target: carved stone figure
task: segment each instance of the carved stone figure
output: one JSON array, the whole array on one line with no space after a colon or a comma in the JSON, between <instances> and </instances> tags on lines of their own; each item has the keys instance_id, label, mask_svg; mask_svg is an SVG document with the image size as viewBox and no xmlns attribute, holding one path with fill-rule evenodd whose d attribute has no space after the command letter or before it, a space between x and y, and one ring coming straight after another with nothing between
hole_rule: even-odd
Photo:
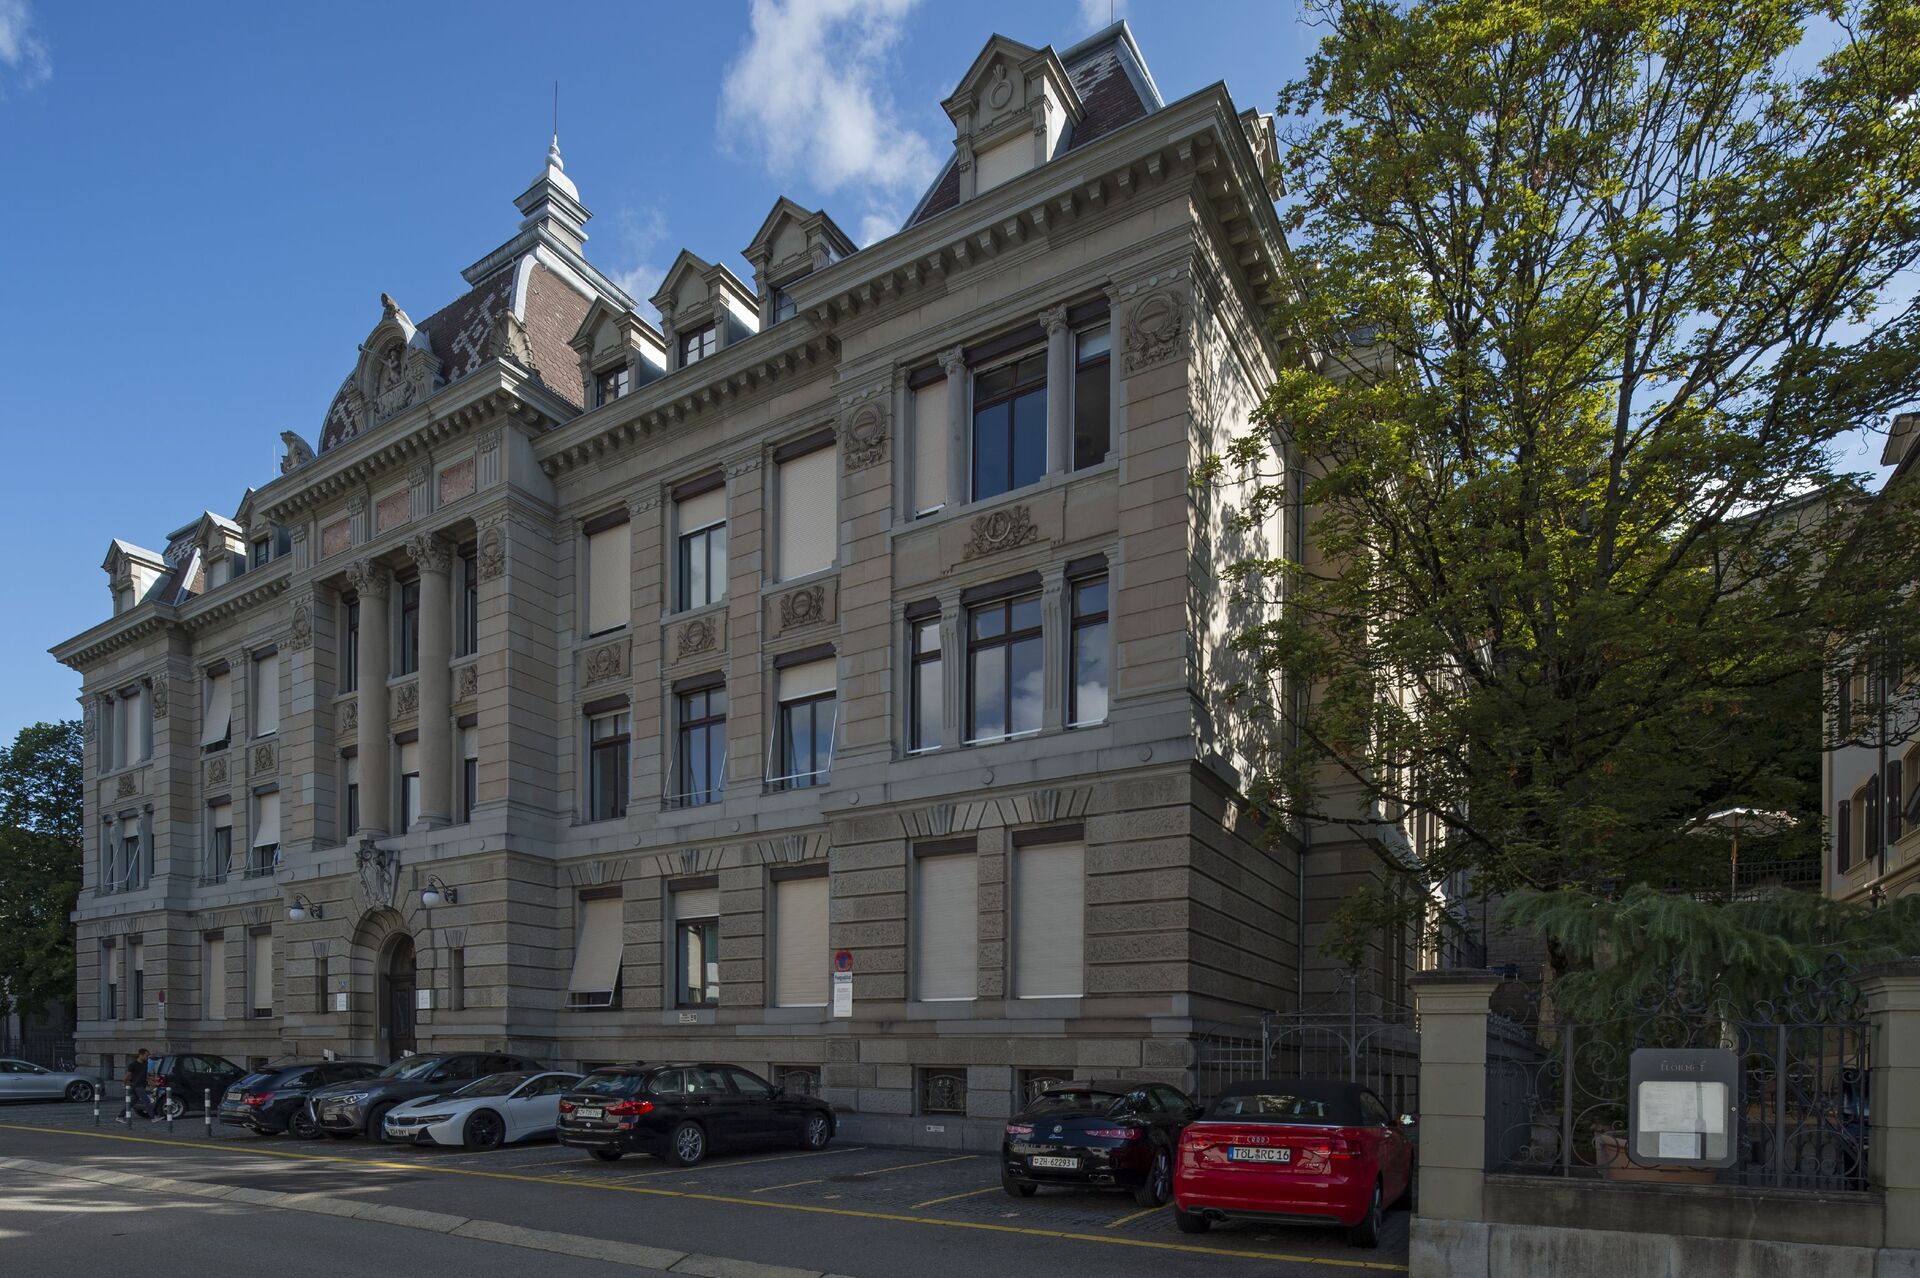
<instances>
[{"instance_id":1,"label":"carved stone figure","mask_svg":"<svg viewBox=\"0 0 1920 1278\"><path fill-rule=\"evenodd\" d=\"M288 430L280 432L280 437L286 450L280 464L280 473L285 474L314 460L315 456L313 449L295 432Z\"/></svg>"},{"instance_id":2,"label":"carved stone figure","mask_svg":"<svg viewBox=\"0 0 1920 1278\"><path fill-rule=\"evenodd\" d=\"M151 682L152 717L157 720L168 718L169 710L169 686L168 677L165 673L155 674Z\"/></svg>"},{"instance_id":3,"label":"carved stone figure","mask_svg":"<svg viewBox=\"0 0 1920 1278\"><path fill-rule=\"evenodd\" d=\"M1164 289L1147 294L1134 303L1128 317L1125 340L1126 372L1130 374L1173 357L1182 350L1187 324L1187 304L1179 294Z\"/></svg>"},{"instance_id":4,"label":"carved stone figure","mask_svg":"<svg viewBox=\"0 0 1920 1278\"><path fill-rule=\"evenodd\" d=\"M419 698L418 683L407 683L395 689L393 703L393 718L400 718L413 715L418 712Z\"/></svg>"},{"instance_id":5,"label":"carved stone figure","mask_svg":"<svg viewBox=\"0 0 1920 1278\"><path fill-rule=\"evenodd\" d=\"M397 884L398 856L396 852L379 847L369 838L363 838L355 853L357 875L362 892L369 906L391 906Z\"/></svg>"},{"instance_id":6,"label":"carved stone figure","mask_svg":"<svg viewBox=\"0 0 1920 1278\"><path fill-rule=\"evenodd\" d=\"M357 732L358 719L357 708L357 699L347 701L341 704L338 715L339 731L343 736Z\"/></svg>"},{"instance_id":7,"label":"carved stone figure","mask_svg":"<svg viewBox=\"0 0 1920 1278\"><path fill-rule=\"evenodd\" d=\"M467 700L477 695L478 681L477 663L470 662L457 668L455 679L455 700Z\"/></svg>"}]
</instances>

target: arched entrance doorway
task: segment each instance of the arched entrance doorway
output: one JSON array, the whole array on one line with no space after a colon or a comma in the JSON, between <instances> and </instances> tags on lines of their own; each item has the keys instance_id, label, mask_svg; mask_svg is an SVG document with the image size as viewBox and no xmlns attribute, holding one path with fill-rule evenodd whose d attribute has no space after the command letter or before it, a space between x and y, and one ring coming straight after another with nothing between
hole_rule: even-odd
<instances>
[{"instance_id":1,"label":"arched entrance doorway","mask_svg":"<svg viewBox=\"0 0 1920 1278\"><path fill-rule=\"evenodd\" d=\"M415 951L411 937L402 931L392 939L382 955L379 977L379 1000L382 1046L390 1060L417 1049L415 1012L417 983Z\"/></svg>"}]
</instances>

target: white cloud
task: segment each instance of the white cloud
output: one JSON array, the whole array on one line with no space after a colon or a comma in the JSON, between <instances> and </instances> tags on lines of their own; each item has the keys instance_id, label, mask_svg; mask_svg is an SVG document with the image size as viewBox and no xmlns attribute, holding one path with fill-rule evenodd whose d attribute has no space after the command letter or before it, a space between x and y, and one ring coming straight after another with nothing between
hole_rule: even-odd
<instances>
[{"instance_id":1,"label":"white cloud","mask_svg":"<svg viewBox=\"0 0 1920 1278\"><path fill-rule=\"evenodd\" d=\"M616 216L612 235L614 260L630 264L623 268L609 273L609 278L640 304L645 304L662 281L666 267L658 262L657 251L667 240L666 220L658 207L640 209L622 208Z\"/></svg>"},{"instance_id":2,"label":"white cloud","mask_svg":"<svg viewBox=\"0 0 1920 1278\"><path fill-rule=\"evenodd\" d=\"M890 210L863 214L856 239L859 247L863 248L893 234L899 229L902 216Z\"/></svg>"},{"instance_id":3,"label":"white cloud","mask_svg":"<svg viewBox=\"0 0 1920 1278\"><path fill-rule=\"evenodd\" d=\"M11 90L28 91L49 80L52 75L52 62L45 43L34 31L32 14L26 0L0 0L0 96Z\"/></svg>"},{"instance_id":4,"label":"white cloud","mask_svg":"<svg viewBox=\"0 0 1920 1278\"><path fill-rule=\"evenodd\" d=\"M883 219L890 234L899 223L886 212L902 196L917 197L939 167L935 149L927 137L904 125L885 80L889 61L903 34L903 20L920 0L751 0L749 37L726 73L721 96L722 131L758 154L775 177L796 178L820 194L850 190L868 207L861 225L864 242Z\"/></svg>"},{"instance_id":5,"label":"white cloud","mask_svg":"<svg viewBox=\"0 0 1920 1278\"><path fill-rule=\"evenodd\" d=\"M1103 29L1115 21L1127 16L1128 0L1079 0L1079 27L1088 32Z\"/></svg>"}]
</instances>

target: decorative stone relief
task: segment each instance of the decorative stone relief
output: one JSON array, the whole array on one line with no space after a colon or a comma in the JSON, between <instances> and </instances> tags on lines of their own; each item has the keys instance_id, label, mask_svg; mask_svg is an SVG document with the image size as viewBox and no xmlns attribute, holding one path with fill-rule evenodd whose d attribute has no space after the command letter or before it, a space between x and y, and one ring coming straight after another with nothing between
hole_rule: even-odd
<instances>
[{"instance_id":1,"label":"decorative stone relief","mask_svg":"<svg viewBox=\"0 0 1920 1278\"><path fill-rule=\"evenodd\" d=\"M356 733L358 724L357 699L346 701L340 704L337 715L338 731L343 735Z\"/></svg>"},{"instance_id":2,"label":"decorative stone relief","mask_svg":"<svg viewBox=\"0 0 1920 1278\"><path fill-rule=\"evenodd\" d=\"M717 622L715 618L702 617L687 622L680 628L677 645L677 658L685 658L713 650L717 642Z\"/></svg>"},{"instance_id":3,"label":"decorative stone relief","mask_svg":"<svg viewBox=\"0 0 1920 1278\"><path fill-rule=\"evenodd\" d=\"M1134 302L1129 312L1125 333L1125 371L1130 375L1150 366L1167 361L1183 353L1187 326L1187 302L1182 295L1171 290L1161 289L1146 294Z\"/></svg>"},{"instance_id":4,"label":"decorative stone relief","mask_svg":"<svg viewBox=\"0 0 1920 1278\"><path fill-rule=\"evenodd\" d=\"M477 663L469 662L456 668L454 678L454 698L458 701L469 700L477 695L478 683Z\"/></svg>"},{"instance_id":5,"label":"decorative stone relief","mask_svg":"<svg viewBox=\"0 0 1920 1278\"><path fill-rule=\"evenodd\" d=\"M584 660L584 681L587 687L620 678L624 673L624 662L625 643L622 641L601 646L588 652Z\"/></svg>"},{"instance_id":6,"label":"decorative stone relief","mask_svg":"<svg viewBox=\"0 0 1920 1278\"><path fill-rule=\"evenodd\" d=\"M407 553L422 572L445 573L450 570L452 550L451 543L435 535L422 533L411 537L406 545Z\"/></svg>"},{"instance_id":7,"label":"decorative stone relief","mask_svg":"<svg viewBox=\"0 0 1920 1278\"><path fill-rule=\"evenodd\" d=\"M137 794L137 780L135 775L129 772L121 775L118 779L116 793L116 798L124 798Z\"/></svg>"},{"instance_id":8,"label":"decorative stone relief","mask_svg":"<svg viewBox=\"0 0 1920 1278\"><path fill-rule=\"evenodd\" d=\"M403 490L382 498L376 506L374 523L376 531L384 531L406 521L410 513L410 494Z\"/></svg>"},{"instance_id":9,"label":"decorative stone relief","mask_svg":"<svg viewBox=\"0 0 1920 1278\"><path fill-rule=\"evenodd\" d=\"M392 717L397 719L417 715L419 703L419 690L417 682L410 682L393 689Z\"/></svg>"},{"instance_id":10,"label":"decorative stone relief","mask_svg":"<svg viewBox=\"0 0 1920 1278\"><path fill-rule=\"evenodd\" d=\"M364 598L386 598L390 592L391 574L384 566L370 559L361 559L350 565L347 571L347 577L356 594Z\"/></svg>"},{"instance_id":11,"label":"decorative stone relief","mask_svg":"<svg viewBox=\"0 0 1920 1278\"><path fill-rule=\"evenodd\" d=\"M364 839L355 853L357 875L362 894L368 907L391 906L398 879L398 854L391 850L380 848L370 839Z\"/></svg>"},{"instance_id":12,"label":"decorative stone relief","mask_svg":"<svg viewBox=\"0 0 1920 1278\"><path fill-rule=\"evenodd\" d=\"M295 601L287 645L290 650L306 650L311 646L313 638L313 600L308 596Z\"/></svg>"},{"instance_id":13,"label":"decorative stone relief","mask_svg":"<svg viewBox=\"0 0 1920 1278\"><path fill-rule=\"evenodd\" d=\"M504 533L497 522L485 527L480 535L477 551L478 574L482 581L496 580L503 575L506 561L506 546Z\"/></svg>"},{"instance_id":14,"label":"decorative stone relief","mask_svg":"<svg viewBox=\"0 0 1920 1278\"><path fill-rule=\"evenodd\" d=\"M450 465L440 472L438 483L438 503L445 504L470 495L475 489L475 470L473 459L464 459Z\"/></svg>"},{"instance_id":15,"label":"decorative stone relief","mask_svg":"<svg viewBox=\"0 0 1920 1278\"><path fill-rule=\"evenodd\" d=\"M321 531L321 554L323 558L329 558L346 551L351 546L351 527L348 520L340 520L323 527Z\"/></svg>"},{"instance_id":16,"label":"decorative stone relief","mask_svg":"<svg viewBox=\"0 0 1920 1278\"><path fill-rule=\"evenodd\" d=\"M964 548L963 559L968 561L1009 550L1038 540L1040 531L1033 521L1029 505L1017 505L975 517L971 523L971 534Z\"/></svg>"},{"instance_id":17,"label":"decorative stone relief","mask_svg":"<svg viewBox=\"0 0 1920 1278\"><path fill-rule=\"evenodd\" d=\"M729 463L726 468L726 474L728 478L733 478L750 473L761 468L761 459L758 454Z\"/></svg>"},{"instance_id":18,"label":"decorative stone relief","mask_svg":"<svg viewBox=\"0 0 1920 1278\"><path fill-rule=\"evenodd\" d=\"M781 631L819 624L828 619L825 587L819 583L783 594L778 601Z\"/></svg>"},{"instance_id":19,"label":"decorative stone relief","mask_svg":"<svg viewBox=\"0 0 1920 1278\"><path fill-rule=\"evenodd\" d=\"M251 757L250 772L255 775L277 772L276 752L273 743L262 743L254 746Z\"/></svg>"},{"instance_id":20,"label":"decorative stone relief","mask_svg":"<svg viewBox=\"0 0 1920 1278\"><path fill-rule=\"evenodd\" d=\"M227 759L222 756L208 761L206 768L206 785L210 788L223 786L228 783L229 776Z\"/></svg>"},{"instance_id":21,"label":"decorative stone relief","mask_svg":"<svg viewBox=\"0 0 1920 1278\"><path fill-rule=\"evenodd\" d=\"M888 421L881 402L869 399L852 410L843 432L842 446L845 473L851 474L884 462L888 455Z\"/></svg>"},{"instance_id":22,"label":"decorative stone relief","mask_svg":"<svg viewBox=\"0 0 1920 1278\"><path fill-rule=\"evenodd\" d=\"M152 717L156 720L167 719L169 712L169 684L168 677L164 672L155 675L151 681Z\"/></svg>"},{"instance_id":23,"label":"decorative stone relief","mask_svg":"<svg viewBox=\"0 0 1920 1278\"><path fill-rule=\"evenodd\" d=\"M88 704L83 711L83 740L90 745L95 740L98 728L96 713L92 705Z\"/></svg>"}]
</instances>

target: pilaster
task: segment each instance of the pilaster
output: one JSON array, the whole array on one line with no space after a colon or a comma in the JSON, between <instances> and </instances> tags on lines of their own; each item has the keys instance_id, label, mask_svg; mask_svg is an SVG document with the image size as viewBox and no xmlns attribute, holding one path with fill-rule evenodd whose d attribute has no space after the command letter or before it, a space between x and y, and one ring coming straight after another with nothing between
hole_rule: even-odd
<instances>
[{"instance_id":1,"label":"pilaster","mask_svg":"<svg viewBox=\"0 0 1920 1278\"><path fill-rule=\"evenodd\" d=\"M392 817L391 737L388 724L389 701L386 683L390 669L390 620L391 572L382 564L370 558L354 562L347 572L359 602L357 709L357 734L360 830L376 837L395 832Z\"/></svg>"},{"instance_id":2,"label":"pilaster","mask_svg":"<svg viewBox=\"0 0 1920 1278\"><path fill-rule=\"evenodd\" d=\"M449 825L454 810L453 787L450 664L451 652L451 545L432 534L418 534L407 543L407 551L420 573L419 658L418 686L421 775L420 811L413 816L416 829Z\"/></svg>"}]
</instances>

